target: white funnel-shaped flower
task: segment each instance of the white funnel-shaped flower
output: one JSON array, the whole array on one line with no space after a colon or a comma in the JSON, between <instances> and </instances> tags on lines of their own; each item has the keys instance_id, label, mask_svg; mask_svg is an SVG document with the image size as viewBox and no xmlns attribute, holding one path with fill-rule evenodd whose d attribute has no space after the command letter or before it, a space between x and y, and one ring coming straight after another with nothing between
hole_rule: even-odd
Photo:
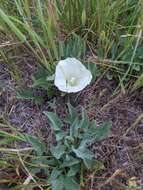
<instances>
[{"instance_id":1,"label":"white funnel-shaped flower","mask_svg":"<svg viewBox=\"0 0 143 190\"><path fill-rule=\"evenodd\" d=\"M67 58L67 59L59 61L56 67L55 77L55 81L54 82L56 87L61 91L69 93L76 92L83 90L91 81L92 77L91 72L87 69L86 68L80 61L75 58Z\"/></svg>"}]
</instances>

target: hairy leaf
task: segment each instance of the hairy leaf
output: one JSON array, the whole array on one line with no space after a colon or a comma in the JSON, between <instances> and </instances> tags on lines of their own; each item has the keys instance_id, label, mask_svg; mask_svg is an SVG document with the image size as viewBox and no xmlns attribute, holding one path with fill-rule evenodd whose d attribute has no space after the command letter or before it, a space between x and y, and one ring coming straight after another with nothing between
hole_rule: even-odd
<instances>
[{"instance_id":1,"label":"hairy leaf","mask_svg":"<svg viewBox=\"0 0 143 190\"><path fill-rule=\"evenodd\" d=\"M56 159L60 159L65 152L66 148L64 145L57 144L59 145L55 146L51 146L50 150L52 154Z\"/></svg>"},{"instance_id":2,"label":"hairy leaf","mask_svg":"<svg viewBox=\"0 0 143 190\"><path fill-rule=\"evenodd\" d=\"M63 176L60 176L51 182L52 184L52 190L63 190L64 184L63 180L64 180Z\"/></svg>"},{"instance_id":3,"label":"hairy leaf","mask_svg":"<svg viewBox=\"0 0 143 190\"><path fill-rule=\"evenodd\" d=\"M30 100L34 99L33 92L30 90L22 90L18 92L17 93L17 98L19 99L23 99Z\"/></svg>"},{"instance_id":4,"label":"hairy leaf","mask_svg":"<svg viewBox=\"0 0 143 190\"><path fill-rule=\"evenodd\" d=\"M78 164L76 165L71 166L69 171L68 172L67 176L69 177L74 176L80 171L80 165Z\"/></svg>"},{"instance_id":5,"label":"hairy leaf","mask_svg":"<svg viewBox=\"0 0 143 190\"><path fill-rule=\"evenodd\" d=\"M73 179L75 178L69 177L65 177L64 180L64 184L65 190L80 190L80 185Z\"/></svg>"},{"instance_id":6,"label":"hairy leaf","mask_svg":"<svg viewBox=\"0 0 143 190\"><path fill-rule=\"evenodd\" d=\"M67 106L68 104L68 108L69 114L66 116L65 121L67 123L72 124L75 120L76 118L77 120L77 112L75 108L70 104L68 102Z\"/></svg>"},{"instance_id":7,"label":"hairy leaf","mask_svg":"<svg viewBox=\"0 0 143 190\"><path fill-rule=\"evenodd\" d=\"M44 111L43 113L48 117L51 122L53 130L56 132L61 130L62 121L61 123L61 121L55 113L51 112Z\"/></svg>"},{"instance_id":8,"label":"hairy leaf","mask_svg":"<svg viewBox=\"0 0 143 190\"><path fill-rule=\"evenodd\" d=\"M95 137L96 140L101 140L107 137L110 129L111 129L112 126L111 123L107 122L109 123L104 122L106 123L103 123L100 127L96 128L96 132Z\"/></svg>"},{"instance_id":9,"label":"hairy leaf","mask_svg":"<svg viewBox=\"0 0 143 190\"><path fill-rule=\"evenodd\" d=\"M85 145L81 145L81 147L80 145L78 149L74 149L73 147L73 152L75 153L77 157L82 159L83 160L85 165L87 166L85 167L89 167L89 161L92 161L93 157L92 151L91 153L88 149L87 149Z\"/></svg>"},{"instance_id":10,"label":"hairy leaf","mask_svg":"<svg viewBox=\"0 0 143 190\"><path fill-rule=\"evenodd\" d=\"M28 142L31 144L39 156L40 155L41 155L45 152L46 148L44 144L45 143L43 143L37 138L29 135L25 135L25 138L27 141Z\"/></svg>"}]
</instances>

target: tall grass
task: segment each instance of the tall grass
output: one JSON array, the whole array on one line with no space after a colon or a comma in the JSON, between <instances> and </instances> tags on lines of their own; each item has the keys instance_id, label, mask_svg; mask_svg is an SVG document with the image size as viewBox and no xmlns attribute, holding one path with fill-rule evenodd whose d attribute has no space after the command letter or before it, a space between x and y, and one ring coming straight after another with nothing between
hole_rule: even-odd
<instances>
[{"instance_id":1,"label":"tall grass","mask_svg":"<svg viewBox=\"0 0 143 190\"><path fill-rule=\"evenodd\" d=\"M128 52L136 46L136 35L138 35L139 26L141 26L142 2L141 0L96 0L57 0L53 1L47 0L44 1L40 0L17 0L9 1L9 0L1 5L0 14L0 23L4 29L5 33L10 37L13 33L13 38L18 40L26 45L36 57L38 61L44 65L48 70L52 70L55 62L61 59L63 44L68 39L71 34L75 33L84 39L92 51L92 55L95 56L102 60L109 58L113 60L120 60L124 62L124 64L116 65L118 67L125 69L134 65L133 63L129 64L126 62L135 62L131 58L127 58ZM9 6L12 6L12 13Z\"/></svg>"},{"instance_id":2,"label":"tall grass","mask_svg":"<svg viewBox=\"0 0 143 190\"><path fill-rule=\"evenodd\" d=\"M17 15L10 15L8 16L1 8L0 11L0 17L1 23L5 29L5 30L7 34L9 29L10 29L20 42L24 43L29 48L30 48L39 61L46 66L48 70L52 69L49 66L49 62L54 61L58 59L58 54L56 46L55 33L55 24L56 24L53 17L51 13L52 9L50 3L45 6L45 2L43 5L40 0L34 1L26 1L28 0L23 1L15 0L14 3L16 14Z\"/></svg>"}]
</instances>

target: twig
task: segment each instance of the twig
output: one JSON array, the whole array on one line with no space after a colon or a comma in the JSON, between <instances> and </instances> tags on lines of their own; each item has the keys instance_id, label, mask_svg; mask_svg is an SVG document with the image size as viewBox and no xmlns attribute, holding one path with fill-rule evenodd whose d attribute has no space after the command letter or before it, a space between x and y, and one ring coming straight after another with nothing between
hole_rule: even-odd
<instances>
[{"instance_id":1,"label":"twig","mask_svg":"<svg viewBox=\"0 0 143 190\"><path fill-rule=\"evenodd\" d=\"M139 123L143 118L143 113L141 114L140 114L133 124L132 124L130 128L128 128L126 132L123 137L124 137L132 130L134 130Z\"/></svg>"},{"instance_id":2,"label":"twig","mask_svg":"<svg viewBox=\"0 0 143 190\"><path fill-rule=\"evenodd\" d=\"M40 190L44 190L37 182L27 168L24 163L21 157L19 150L17 148L17 154L21 163L23 167L27 173L29 177L29 179L30 177L32 181L38 186Z\"/></svg>"},{"instance_id":3,"label":"twig","mask_svg":"<svg viewBox=\"0 0 143 190\"><path fill-rule=\"evenodd\" d=\"M0 148L0 152L16 152L17 154L18 151L21 152L32 150L34 149L32 148L28 148L16 149L4 148Z\"/></svg>"},{"instance_id":4,"label":"twig","mask_svg":"<svg viewBox=\"0 0 143 190\"><path fill-rule=\"evenodd\" d=\"M117 169L112 175L112 176L108 178L105 182L97 187L97 189L101 189L100 188L105 186L106 185L110 183L114 180L116 176L121 176L123 174L123 170L121 169Z\"/></svg>"},{"instance_id":5,"label":"twig","mask_svg":"<svg viewBox=\"0 0 143 190\"><path fill-rule=\"evenodd\" d=\"M115 103L117 99L121 97L122 95L122 93L120 93L113 99L112 99L100 109L101 112L105 111L108 106L110 106L110 105Z\"/></svg>"}]
</instances>

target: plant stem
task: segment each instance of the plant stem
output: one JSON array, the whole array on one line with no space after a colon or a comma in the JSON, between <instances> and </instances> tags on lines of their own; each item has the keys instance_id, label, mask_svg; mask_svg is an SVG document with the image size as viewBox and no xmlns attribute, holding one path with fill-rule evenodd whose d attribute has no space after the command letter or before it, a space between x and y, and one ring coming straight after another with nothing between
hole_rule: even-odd
<instances>
[{"instance_id":1,"label":"plant stem","mask_svg":"<svg viewBox=\"0 0 143 190\"><path fill-rule=\"evenodd\" d=\"M83 166L84 168L83 163L81 163L81 167L80 176L80 184L83 188L84 184L83 175L83 169L84 171Z\"/></svg>"}]
</instances>

